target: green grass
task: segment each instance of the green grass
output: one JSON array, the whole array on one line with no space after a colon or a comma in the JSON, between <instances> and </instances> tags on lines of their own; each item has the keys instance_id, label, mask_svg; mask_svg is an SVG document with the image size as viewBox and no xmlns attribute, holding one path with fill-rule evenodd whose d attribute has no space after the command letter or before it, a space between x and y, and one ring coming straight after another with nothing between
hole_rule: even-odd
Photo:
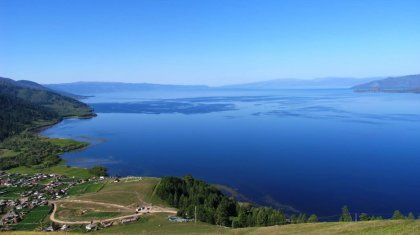
<instances>
[{"instance_id":1,"label":"green grass","mask_svg":"<svg viewBox=\"0 0 420 235\"><path fill-rule=\"evenodd\" d=\"M95 211L91 211L93 212L88 212L80 216L81 219L104 219L117 217L123 214L119 213L120 212L109 212Z\"/></svg>"},{"instance_id":2,"label":"green grass","mask_svg":"<svg viewBox=\"0 0 420 235\"><path fill-rule=\"evenodd\" d=\"M118 208L111 206L95 204L88 203L68 202L58 202L57 205L56 218L67 221L84 221L99 220L111 218L130 214L134 213L134 210L126 210Z\"/></svg>"},{"instance_id":3,"label":"green grass","mask_svg":"<svg viewBox=\"0 0 420 235\"><path fill-rule=\"evenodd\" d=\"M45 217L49 214L52 208L48 206L40 206L30 211L24 218L24 219L14 226L15 229L18 230L30 231L40 227L41 221L43 221Z\"/></svg>"},{"instance_id":4,"label":"green grass","mask_svg":"<svg viewBox=\"0 0 420 235\"><path fill-rule=\"evenodd\" d=\"M98 231L97 233L114 234L239 234L256 234L273 235L282 234L286 235L291 234L320 235L372 235L419 234L420 228L420 221L409 221L405 220L395 221L382 221L354 222L340 223L336 222L307 224L302 224L278 226L251 228L233 229L220 227L201 223L194 224L193 222L185 223L173 223L168 221L165 215L151 215L146 217L142 217L137 223L115 226L105 230Z\"/></svg>"},{"instance_id":5,"label":"green grass","mask_svg":"<svg viewBox=\"0 0 420 235\"><path fill-rule=\"evenodd\" d=\"M298 224L278 226L247 228L236 229L224 228L212 225L201 223L196 224L192 222L184 223L175 223L167 221L167 215L163 214L142 216L138 222L125 225L118 225L92 233L107 234L152 234L156 235L161 234L222 234L245 235L257 235L261 234L268 235L297 235L301 234L308 235L394 235L418 235L420 230L420 220L386 220L380 221L354 222L332 222L318 223ZM29 232L12 232L2 234L10 234L39 235L45 233Z\"/></svg>"},{"instance_id":6,"label":"green grass","mask_svg":"<svg viewBox=\"0 0 420 235\"><path fill-rule=\"evenodd\" d=\"M143 202L151 203L166 206L166 204L159 200L157 197L153 196L153 191L156 185L160 179L156 178L144 178L143 176L142 180L138 180L134 181L113 183L110 182L106 183L99 193L92 193L81 195L77 199L109 203L135 207L139 205L143 204Z\"/></svg>"},{"instance_id":7,"label":"green grass","mask_svg":"<svg viewBox=\"0 0 420 235\"><path fill-rule=\"evenodd\" d=\"M232 229L224 228L220 227L203 223L198 223L196 224L192 222L184 223L179 223L169 222L166 214L155 214L141 217L138 222L130 224L114 226L97 232L95 233L114 234L223 234L228 234Z\"/></svg>"},{"instance_id":8,"label":"green grass","mask_svg":"<svg viewBox=\"0 0 420 235\"><path fill-rule=\"evenodd\" d=\"M9 173L31 174L42 173L51 174L55 174L64 175L69 177L73 177L83 179L87 179L95 176L90 173L89 173L88 169L82 168L72 167L68 167L62 164L46 168L40 169L33 168L24 166L13 168L9 170L5 171Z\"/></svg>"},{"instance_id":9,"label":"green grass","mask_svg":"<svg viewBox=\"0 0 420 235\"><path fill-rule=\"evenodd\" d=\"M15 156L19 154L20 153L12 150L6 149L0 149L0 158L3 157L11 157Z\"/></svg>"},{"instance_id":10,"label":"green grass","mask_svg":"<svg viewBox=\"0 0 420 235\"><path fill-rule=\"evenodd\" d=\"M104 184L100 183L94 183L88 182L83 184L77 185L73 187L68 191L68 195L70 196L74 196L83 194L88 193L95 193L100 191L104 186Z\"/></svg>"},{"instance_id":11,"label":"green grass","mask_svg":"<svg viewBox=\"0 0 420 235\"><path fill-rule=\"evenodd\" d=\"M74 140L70 139L56 138L48 138L44 137L43 140L47 142L49 142L55 145L62 147L74 146L76 148L81 148L87 146L87 143Z\"/></svg>"}]
</instances>

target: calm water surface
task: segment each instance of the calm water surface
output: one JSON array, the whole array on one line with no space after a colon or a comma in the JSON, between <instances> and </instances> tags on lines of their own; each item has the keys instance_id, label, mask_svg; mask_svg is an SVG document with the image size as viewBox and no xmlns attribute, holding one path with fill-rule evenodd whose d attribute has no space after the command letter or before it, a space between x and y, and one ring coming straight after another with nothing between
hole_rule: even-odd
<instances>
[{"instance_id":1,"label":"calm water surface","mask_svg":"<svg viewBox=\"0 0 420 235\"><path fill-rule=\"evenodd\" d=\"M227 185L238 190L255 202L280 207L287 205L299 211L327 216L339 214L342 205L348 205L352 212L365 212L378 215L389 216L395 209L420 214L420 94L380 94L354 93L348 90L283 90L279 91L213 91L180 93L155 92L98 94L87 100L98 112L98 117L88 120L67 120L43 132L45 136L72 138L92 142L91 148L62 155L70 165L79 166L106 165L113 175L183 176L187 174L214 183Z\"/></svg>"}]
</instances>

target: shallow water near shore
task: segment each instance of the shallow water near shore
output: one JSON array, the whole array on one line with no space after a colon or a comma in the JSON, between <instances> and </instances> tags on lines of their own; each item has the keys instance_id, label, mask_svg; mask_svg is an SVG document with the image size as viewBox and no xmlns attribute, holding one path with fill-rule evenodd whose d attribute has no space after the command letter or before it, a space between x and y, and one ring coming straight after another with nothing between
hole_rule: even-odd
<instances>
[{"instance_id":1,"label":"shallow water near shore","mask_svg":"<svg viewBox=\"0 0 420 235\"><path fill-rule=\"evenodd\" d=\"M182 176L188 174L212 183L222 184L232 187L257 203L279 207L288 205L299 211L317 214L326 218L340 213L340 208L347 204L352 212L364 212L377 215L390 216L394 210L399 209L406 213L412 211L415 215L420 214L420 145L420 94L354 93L350 90L334 90L223 91L118 93L98 94L84 101L92 105L99 115L92 119L68 119L42 132L45 136L77 139L93 143L90 147L82 151L67 153L62 156L70 165L86 167L96 165L106 165L112 175Z\"/></svg>"}]
</instances>

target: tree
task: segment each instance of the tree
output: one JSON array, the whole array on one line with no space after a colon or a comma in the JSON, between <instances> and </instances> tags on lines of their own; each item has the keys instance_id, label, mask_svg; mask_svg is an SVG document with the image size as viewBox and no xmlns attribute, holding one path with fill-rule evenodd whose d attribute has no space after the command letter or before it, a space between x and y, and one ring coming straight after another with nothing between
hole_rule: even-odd
<instances>
[{"instance_id":1,"label":"tree","mask_svg":"<svg viewBox=\"0 0 420 235\"><path fill-rule=\"evenodd\" d=\"M98 177L101 176L108 176L107 170L108 169L102 166L96 166L94 167L93 167L88 170L89 172L90 173Z\"/></svg>"},{"instance_id":2,"label":"tree","mask_svg":"<svg viewBox=\"0 0 420 235\"><path fill-rule=\"evenodd\" d=\"M391 219L396 220L401 220L405 219L404 215L398 210L396 210L396 212L395 210Z\"/></svg>"},{"instance_id":3,"label":"tree","mask_svg":"<svg viewBox=\"0 0 420 235\"><path fill-rule=\"evenodd\" d=\"M297 223L306 223L307 222L307 218L306 214L301 214L298 216Z\"/></svg>"},{"instance_id":4,"label":"tree","mask_svg":"<svg viewBox=\"0 0 420 235\"><path fill-rule=\"evenodd\" d=\"M227 200L227 199L224 198L219 205L216 210L216 224L220 225L221 226L230 226L229 216L228 211L229 204Z\"/></svg>"},{"instance_id":5,"label":"tree","mask_svg":"<svg viewBox=\"0 0 420 235\"><path fill-rule=\"evenodd\" d=\"M290 218L290 220L292 224L296 224L297 222L297 217L294 213Z\"/></svg>"},{"instance_id":6,"label":"tree","mask_svg":"<svg viewBox=\"0 0 420 235\"><path fill-rule=\"evenodd\" d=\"M352 218L350 214L349 210L347 206L344 206L342 209L342 215L340 217L339 221L342 222L348 222L352 221Z\"/></svg>"},{"instance_id":7,"label":"tree","mask_svg":"<svg viewBox=\"0 0 420 235\"><path fill-rule=\"evenodd\" d=\"M415 220L415 217L413 213L411 212L410 212L407 217L407 219L411 220Z\"/></svg>"},{"instance_id":8,"label":"tree","mask_svg":"<svg viewBox=\"0 0 420 235\"><path fill-rule=\"evenodd\" d=\"M371 218L366 214L368 213L361 213L359 217L360 221L369 221Z\"/></svg>"},{"instance_id":9,"label":"tree","mask_svg":"<svg viewBox=\"0 0 420 235\"><path fill-rule=\"evenodd\" d=\"M308 218L307 222L310 223L314 223L318 222L318 218L317 215L313 214Z\"/></svg>"}]
</instances>

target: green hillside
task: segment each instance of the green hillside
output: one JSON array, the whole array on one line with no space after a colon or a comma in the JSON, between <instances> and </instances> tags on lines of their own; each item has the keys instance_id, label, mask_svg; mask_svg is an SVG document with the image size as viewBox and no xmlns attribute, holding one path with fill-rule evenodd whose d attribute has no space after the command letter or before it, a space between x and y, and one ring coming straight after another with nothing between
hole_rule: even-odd
<instances>
[{"instance_id":1,"label":"green hillside","mask_svg":"<svg viewBox=\"0 0 420 235\"><path fill-rule=\"evenodd\" d=\"M8 137L19 133L27 129L36 128L55 123L63 118L72 116L83 117L88 117L93 115L92 109L87 105L77 100L54 92L36 83L27 81L16 81L9 79L0 77L0 111L0 141Z\"/></svg>"}]
</instances>

